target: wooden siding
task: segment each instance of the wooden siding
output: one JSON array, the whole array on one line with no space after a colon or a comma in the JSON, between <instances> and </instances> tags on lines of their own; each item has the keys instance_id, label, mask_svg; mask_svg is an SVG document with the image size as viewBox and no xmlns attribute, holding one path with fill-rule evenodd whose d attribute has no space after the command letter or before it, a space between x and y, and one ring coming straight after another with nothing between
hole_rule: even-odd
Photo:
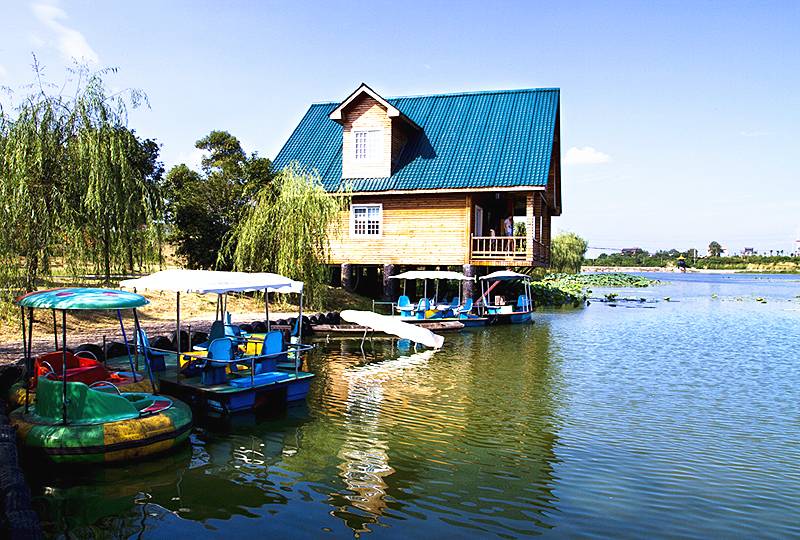
<instances>
[{"instance_id":1,"label":"wooden siding","mask_svg":"<svg viewBox=\"0 0 800 540\"><path fill-rule=\"evenodd\" d=\"M382 236L352 236L350 229L350 211L342 212L339 235L331 239L331 264L348 264L461 265L469 262L468 237L470 229L468 199L467 194L430 194L432 195L359 196L353 197L353 204L383 204Z\"/></svg>"},{"instance_id":2,"label":"wooden siding","mask_svg":"<svg viewBox=\"0 0 800 540\"><path fill-rule=\"evenodd\" d=\"M392 121L384 107L371 97L364 95L349 105L343 113L343 143L342 166L342 178L381 178L390 176L391 172L393 139L392 134ZM361 129L370 130L377 130L381 131L380 153L375 159L365 162L355 161L355 139L352 131Z\"/></svg>"}]
</instances>

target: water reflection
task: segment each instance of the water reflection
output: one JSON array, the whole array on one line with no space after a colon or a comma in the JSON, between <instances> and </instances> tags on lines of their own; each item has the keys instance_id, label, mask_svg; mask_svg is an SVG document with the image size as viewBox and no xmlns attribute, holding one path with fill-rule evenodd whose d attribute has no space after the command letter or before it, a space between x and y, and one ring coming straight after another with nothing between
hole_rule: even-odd
<instances>
[{"instance_id":1,"label":"water reflection","mask_svg":"<svg viewBox=\"0 0 800 540\"><path fill-rule=\"evenodd\" d=\"M246 535L263 529L265 517L273 528L306 526L312 531L348 531L356 536L378 530L399 535L411 528L443 533L456 528L461 536L536 534L552 525L547 516L557 502L553 492L559 404L553 389L560 379L558 359L551 346L549 326L535 325L526 328L508 327L449 336L444 350L416 352L393 340L374 341L362 352L358 339L324 343L309 361L317 375L306 408L294 409L280 419L240 418L234 423L195 428L190 448L163 458L122 467L69 473L58 472L37 484L37 502L52 535L67 531L75 537L163 536L170 531L203 535L229 530Z\"/></svg>"}]
</instances>

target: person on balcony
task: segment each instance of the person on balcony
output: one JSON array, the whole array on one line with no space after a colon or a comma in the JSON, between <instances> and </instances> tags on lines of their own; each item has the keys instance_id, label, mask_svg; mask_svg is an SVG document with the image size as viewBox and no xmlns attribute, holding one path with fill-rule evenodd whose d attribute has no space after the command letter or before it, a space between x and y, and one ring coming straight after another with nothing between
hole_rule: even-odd
<instances>
[{"instance_id":1,"label":"person on balcony","mask_svg":"<svg viewBox=\"0 0 800 540\"><path fill-rule=\"evenodd\" d=\"M503 222L503 229L506 236L510 237L514 235L514 229L513 216L509 215Z\"/></svg>"}]
</instances>

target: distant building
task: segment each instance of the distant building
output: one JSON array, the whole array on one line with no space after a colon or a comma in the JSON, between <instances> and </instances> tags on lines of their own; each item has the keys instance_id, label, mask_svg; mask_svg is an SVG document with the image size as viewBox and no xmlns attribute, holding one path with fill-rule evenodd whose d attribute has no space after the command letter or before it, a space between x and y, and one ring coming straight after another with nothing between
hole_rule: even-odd
<instances>
[{"instance_id":1,"label":"distant building","mask_svg":"<svg viewBox=\"0 0 800 540\"><path fill-rule=\"evenodd\" d=\"M646 252L642 249L638 247L635 247L631 248L624 248L621 250L621 254L625 256L633 256L645 253Z\"/></svg>"},{"instance_id":2,"label":"distant building","mask_svg":"<svg viewBox=\"0 0 800 540\"><path fill-rule=\"evenodd\" d=\"M757 254L756 249L751 247L745 247L742 252L742 256L753 256Z\"/></svg>"}]
</instances>

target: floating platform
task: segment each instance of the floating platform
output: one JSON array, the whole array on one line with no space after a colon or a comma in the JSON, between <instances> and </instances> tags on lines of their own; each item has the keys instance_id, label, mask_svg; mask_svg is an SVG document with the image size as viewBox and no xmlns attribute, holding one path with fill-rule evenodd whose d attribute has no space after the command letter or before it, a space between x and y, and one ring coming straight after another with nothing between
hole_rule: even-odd
<instances>
[{"instance_id":1,"label":"floating platform","mask_svg":"<svg viewBox=\"0 0 800 540\"><path fill-rule=\"evenodd\" d=\"M312 332L320 334L332 334L351 335L355 336L359 335L363 335L365 331L380 335L385 334L382 332L374 332L368 328L360 325L352 324L340 324L336 325L318 325L312 326ZM458 331L466 327L463 323L459 321L409 320L403 320L402 322L413 324L434 332L443 332Z\"/></svg>"}]
</instances>

